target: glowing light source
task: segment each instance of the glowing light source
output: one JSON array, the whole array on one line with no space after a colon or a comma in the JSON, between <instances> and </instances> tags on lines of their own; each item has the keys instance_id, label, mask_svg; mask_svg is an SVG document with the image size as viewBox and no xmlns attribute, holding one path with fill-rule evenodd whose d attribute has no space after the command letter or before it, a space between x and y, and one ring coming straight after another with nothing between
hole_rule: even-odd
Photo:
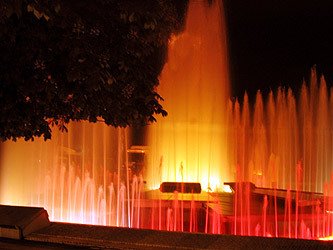
<instances>
[{"instance_id":1,"label":"glowing light source","mask_svg":"<svg viewBox=\"0 0 333 250\"><path fill-rule=\"evenodd\" d=\"M327 237L323 237L319 238L319 240L326 241L333 241L333 236L329 236Z\"/></svg>"},{"instance_id":2,"label":"glowing light source","mask_svg":"<svg viewBox=\"0 0 333 250\"><path fill-rule=\"evenodd\" d=\"M230 186L231 185L223 185L222 187L222 191L226 193L233 193L234 192Z\"/></svg>"}]
</instances>

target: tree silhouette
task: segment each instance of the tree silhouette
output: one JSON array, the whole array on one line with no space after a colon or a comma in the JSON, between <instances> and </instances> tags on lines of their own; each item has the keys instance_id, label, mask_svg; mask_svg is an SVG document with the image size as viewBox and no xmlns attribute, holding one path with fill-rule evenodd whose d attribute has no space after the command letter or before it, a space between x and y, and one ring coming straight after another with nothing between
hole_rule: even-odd
<instances>
[{"instance_id":1,"label":"tree silhouette","mask_svg":"<svg viewBox=\"0 0 333 250\"><path fill-rule=\"evenodd\" d=\"M89 120L91 122L102 121L109 125L116 126L141 125L155 121L154 115L160 114L164 116L167 114L160 103L161 98L154 88L158 85L158 78L166 59L168 40L172 34L182 29L188 1L171 0L142 0L138 1L122 0L55 0L51 1L41 0L1 0L0 11L0 138L5 140L23 137L27 140L42 136L45 140L51 138L51 126L56 125L66 131L66 124L71 121Z\"/></svg>"}]
</instances>

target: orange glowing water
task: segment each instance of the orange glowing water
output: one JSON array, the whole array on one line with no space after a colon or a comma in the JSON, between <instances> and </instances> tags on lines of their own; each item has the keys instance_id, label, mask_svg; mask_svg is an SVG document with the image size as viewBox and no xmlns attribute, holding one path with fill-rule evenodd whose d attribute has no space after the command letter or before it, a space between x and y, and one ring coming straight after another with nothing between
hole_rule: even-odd
<instances>
[{"instance_id":1,"label":"orange glowing water","mask_svg":"<svg viewBox=\"0 0 333 250\"><path fill-rule=\"evenodd\" d=\"M328 89L324 78L317 79L316 71L312 69L309 87L305 83L297 96L289 89L281 88L265 97L258 91L253 108L249 103L247 94L241 101L230 102L226 37L223 7L218 0L208 7L207 1L190 1L185 31L170 41L169 58L161 76L161 84L158 91L165 99L164 106L170 114L167 118L159 118L157 123L148 127L149 147L131 148L129 129L114 129L101 124L70 123L68 135L54 131L52 141L18 142L8 142L0 144L0 204L43 206L48 210L51 220L70 222L157 229L197 231L215 233L225 233L223 226L226 222L232 234L319 239L333 235L333 89ZM177 193L164 196L151 190L159 186L162 181L199 182L206 191L199 195L193 194L188 195L185 202ZM262 207L253 209L249 184L243 181L251 181L258 187L271 187L274 195L264 193ZM144 155L149 160L148 165L138 169L131 165L130 153ZM230 204L230 197L220 192L225 181L237 181L233 195L235 204ZM222 214L221 202L234 209L231 214ZM299 191L311 191L307 195ZM313 192L323 192L322 196ZM140 176L143 170L144 178Z\"/></svg>"},{"instance_id":2,"label":"orange glowing water","mask_svg":"<svg viewBox=\"0 0 333 250\"><path fill-rule=\"evenodd\" d=\"M185 31L181 34L176 36L170 41L168 59L161 76L158 91L165 100L162 104L168 112L167 118L159 118L156 124L149 126L149 140L151 159L147 180L150 187L158 187L161 182L168 181L200 182L204 189L218 190L222 188L223 181L231 181L232 172L228 164L227 125L227 106L229 95L229 80L225 22L223 16L223 7L220 1L214 1L211 7L203 7L208 4L203 1L192 1L189 7Z\"/></svg>"},{"instance_id":3,"label":"orange glowing water","mask_svg":"<svg viewBox=\"0 0 333 250\"><path fill-rule=\"evenodd\" d=\"M314 192L323 192L324 184L330 182L330 177L333 170L333 121L332 117L333 103L333 89L328 90L324 77L318 78L314 68L311 73L310 85L309 87L304 83L300 92L299 96L295 96L291 89L279 88L276 93L270 92L265 101L259 90L257 94L252 114L251 114L246 94L241 106L237 100L232 107L233 127L234 133L229 146L234 153L233 164L240 166L238 170L240 172L241 180L254 182L257 186L268 187L288 188ZM298 161L302 162L301 178L296 179Z\"/></svg>"},{"instance_id":4,"label":"orange glowing water","mask_svg":"<svg viewBox=\"0 0 333 250\"><path fill-rule=\"evenodd\" d=\"M52 140L45 143L42 139L37 139L33 142L26 142L22 140L15 142L6 142L1 144L1 159L0 200L2 204L17 205L26 205L41 206L48 210L51 220L106 225L129 225L128 217L129 213L127 209L130 205L124 203L130 197L123 191L128 190L129 182L128 169L123 166L128 166L127 162L126 151L128 141L126 129L115 129L102 124L91 124L85 122L69 124L69 130L67 134L58 132L55 128Z\"/></svg>"}]
</instances>

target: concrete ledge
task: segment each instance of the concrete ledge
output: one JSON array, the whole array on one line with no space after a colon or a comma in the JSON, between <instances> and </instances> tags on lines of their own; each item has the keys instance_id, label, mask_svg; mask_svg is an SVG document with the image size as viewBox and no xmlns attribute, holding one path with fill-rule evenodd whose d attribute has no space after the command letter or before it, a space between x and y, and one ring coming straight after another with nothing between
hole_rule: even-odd
<instances>
[{"instance_id":1,"label":"concrete ledge","mask_svg":"<svg viewBox=\"0 0 333 250\"><path fill-rule=\"evenodd\" d=\"M27 207L5 206L0 205L0 249L98 249L201 249L300 249L304 250L309 249L333 249L333 242L318 241L312 240L301 240L282 238L271 238L208 234L175 232L111 227L101 226L50 222L46 211L42 208Z\"/></svg>"},{"instance_id":2,"label":"concrete ledge","mask_svg":"<svg viewBox=\"0 0 333 250\"><path fill-rule=\"evenodd\" d=\"M242 236L224 235L198 234L174 232L121 228L61 223L53 223L48 227L44 228L27 236L24 240L32 242L41 243L41 242L59 244L71 246L110 249L304 249L333 249L333 244L329 242L309 240L300 240L281 238L248 237Z\"/></svg>"},{"instance_id":3,"label":"concrete ledge","mask_svg":"<svg viewBox=\"0 0 333 250\"><path fill-rule=\"evenodd\" d=\"M0 205L0 237L10 238L15 239L21 239L27 235L40 229L46 227L50 225L50 223L46 209L35 207L9 206L5 205Z\"/></svg>"},{"instance_id":4,"label":"concrete ledge","mask_svg":"<svg viewBox=\"0 0 333 250\"><path fill-rule=\"evenodd\" d=\"M19 240L4 238L0 238L0 249L3 250L65 250L63 249L70 250L75 250L92 249L88 247L82 247L66 245L62 244L52 243L43 242L39 242L24 240Z\"/></svg>"}]
</instances>

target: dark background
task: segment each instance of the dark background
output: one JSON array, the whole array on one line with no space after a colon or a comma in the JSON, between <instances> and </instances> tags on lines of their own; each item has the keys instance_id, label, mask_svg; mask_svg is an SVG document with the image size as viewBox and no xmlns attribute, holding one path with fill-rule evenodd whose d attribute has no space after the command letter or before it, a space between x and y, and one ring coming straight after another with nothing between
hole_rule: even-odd
<instances>
[{"instance_id":1,"label":"dark background","mask_svg":"<svg viewBox=\"0 0 333 250\"><path fill-rule=\"evenodd\" d=\"M291 86L296 93L301 86L303 79L308 80L311 68L315 65L319 73L324 75L329 85L332 85L333 77L333 0L224 0L228 30L230 65L233 96L241 97L246 89L252 98L259 88L266 94L270 89L276 90L278 86Z\"/></svg>"}]
</instances>

